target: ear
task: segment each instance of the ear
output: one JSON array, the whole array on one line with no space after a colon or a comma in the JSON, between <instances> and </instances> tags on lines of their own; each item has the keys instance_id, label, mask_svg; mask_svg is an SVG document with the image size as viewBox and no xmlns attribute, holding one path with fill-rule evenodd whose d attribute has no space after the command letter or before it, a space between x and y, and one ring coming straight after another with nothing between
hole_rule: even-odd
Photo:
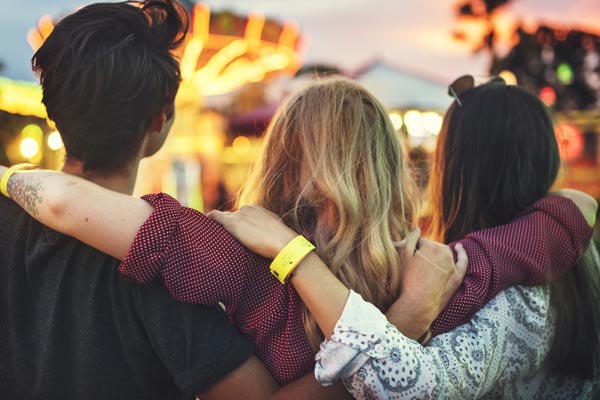
<instances>
[{"instance_id":1,"label":"ear","mask_svg":"<svg viewBox=\"0 0 600 400\"><path fill-rule=\"evenodd\" d=\"M167 120L166 111L164 107L160 110L160 111L152 117L151 122L148 128L147 133L157 133L162 132L165 124Z\"/></svg>"}]
</instances>

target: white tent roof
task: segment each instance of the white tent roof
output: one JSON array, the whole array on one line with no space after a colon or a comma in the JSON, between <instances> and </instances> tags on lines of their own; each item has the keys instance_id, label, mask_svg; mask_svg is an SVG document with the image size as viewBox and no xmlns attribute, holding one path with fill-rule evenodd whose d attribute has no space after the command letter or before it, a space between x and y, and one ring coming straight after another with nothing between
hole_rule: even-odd
<instances>
[{"instance_id":1,"label":"white tent roof","mask_svg":"<svg viewBox=\"0 0 600 400\"><path fill-rule=\"evenodd\" d=\"M377 61L355 74L355 80L376 96L386 107L402 109L411 108L426 110L446 110L453 99L447 95L447 84L422 77L410 72Z\"/></svg>"}]
</instances>

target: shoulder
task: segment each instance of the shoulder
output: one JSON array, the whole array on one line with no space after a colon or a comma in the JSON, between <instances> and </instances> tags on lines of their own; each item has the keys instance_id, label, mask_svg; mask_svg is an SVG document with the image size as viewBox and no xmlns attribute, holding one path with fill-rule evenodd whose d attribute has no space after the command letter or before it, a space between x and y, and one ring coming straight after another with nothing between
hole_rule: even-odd
<instances>
[{"instance_id":1,"label":"shoulder","mask_svg":"<svg viewBox=\"0 0 600 400\"><path fill-rule=\"evenodd\" d=\"M461 343L470 344L466 347L498 348L502 347L506 350L510 347L515 346L535 352L544 350L550 337L553 333L553 325L552 316L549 312L549 290L547 286L535 287L527 287L517 286L502 291L476 313L470 321L445 334L437 336L430 342L434 345L450 344L452 348L462 347Z\"/></svg>"},{"instance_id":2,"label":"shoulder","mask_svg":"<svg viewBox=\"0 0 600 400\"><path fill-rule=\"evenodd\" d=\"M167 248L172 252L177 252L180 256L185 257L191 254L197 261L201 258L206 261L206 257L221 262L228 260L237 263L248 262L247 257L258 258L249 251L220 225L199 211L183 206L174 198L164 193L145 195L143 199L149 202L154 207L154 211L142 226L136 237L144 249L150 239L161 243L159 247Z\"/></svg>"},{"instance_id":3,"label":"shoulder","mask_svg":"<svg viewBox=\"0 0 600 400\"><path fill-rule=\"evenodd\" d=\"M548 286L527 287L523 286L515 286L501 292L495 297L476 314L474 319L478 320L494 320L501 325L513 327L526 326L536 326L540 329L548 324L549 298L549 290Z\"/></svg>"}]
</instances>

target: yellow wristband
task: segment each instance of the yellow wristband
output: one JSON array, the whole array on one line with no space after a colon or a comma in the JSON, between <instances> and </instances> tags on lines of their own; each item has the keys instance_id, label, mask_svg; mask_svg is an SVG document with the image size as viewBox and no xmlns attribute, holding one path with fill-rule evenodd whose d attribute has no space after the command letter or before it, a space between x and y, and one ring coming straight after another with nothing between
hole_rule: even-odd
<instances>
[{"instance_id":1,"label":"yellow wristband","mask_svg":"<svg viewBox=\"0 0 600 400\"><path fill-rule=\"evenodd\" d=\"M271 273L284 285L293 271L308 254L315 249L315 246L311 243L303 236L299 235L290 241L279 253L271 263L270 268Z\"/></svg>"},{"instance_id":2,"label":"yellow wristband","mask_svg":"<svg viewBox=\"0 0 600 400\"><path fill-rule=\"evenodd\" d=\"M0 192L6 197L10 198L8 191L8 183L10 178L15 172L26 169L31 169L38 168L36 165L28 163L21 163L13 166L7 169L0 180Z\"/></svg>"}]
</instances>

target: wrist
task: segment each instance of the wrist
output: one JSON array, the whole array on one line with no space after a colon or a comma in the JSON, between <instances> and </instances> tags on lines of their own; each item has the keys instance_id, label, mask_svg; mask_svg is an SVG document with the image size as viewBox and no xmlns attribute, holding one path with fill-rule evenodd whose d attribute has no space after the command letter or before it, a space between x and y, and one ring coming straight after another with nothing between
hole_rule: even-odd
<instances>
[{"instance_id":1,"label":"wrist","mask_svg":"<svg viewBox=\"0 0 600 400\"><path fill-rule=\"evenodd\" d=\"M427 333L433 321L426 316L430 313L424 311L421 304L412 301L406 298L406 296L401 296L388 312L385 314L389 322L395 326L407 337L414 340L417 340Z\"/></svg>"},{"instance_id":2,"label":"wrist","mask_svg":"<svg viewBox=\"0 0 600 400\"><path fill-rule=\"evenodd\" d=\"M305 276L313 276L319 268L318 264L314 261L319 257L315 252L311 252L302 260L294 270L290 276L290 280L298 281L299 280L304 279Z\"/></svg>"},{"instance_id":3,"label":"wrist","mask_svg":"<svg viewBox=\"0 0 600 400\"><path fill-rule=\"evenodd\" d=\"M291 276L293 272L306 257L309 254L315 249L315 246L311 243L302 235L297 235L297 236L285 245L285 246L273 260L270 266L271 273L284 285Z\"/></svg>"},{"instance_id":4,"label":"wrist","mask_svg":"<svg viewBox=\"0 0 600 400\"><path fill-rule=\"evenodd\" d=\"M35 165L28 163L20 163L22 164L17 164L11 167L4 170L1 175L0 180L0 192L5 196L9 198L11 197L8 190L8 184L10 179L16 172L24 170L36 169L40 168Z\"/></svg>"},{"instance_id":5,"label":"wrist","mask_svg":"<svg viewBox=\"0 0 600 400\"><path fill-rule=\"evenodd\" d=\"M276 240L273 240L269 253L270 253L268 258L274 259L278 254L299 234L289 229L284 232L280 232L280 234L275 235Z\"/></svg>"}]
</instances>

